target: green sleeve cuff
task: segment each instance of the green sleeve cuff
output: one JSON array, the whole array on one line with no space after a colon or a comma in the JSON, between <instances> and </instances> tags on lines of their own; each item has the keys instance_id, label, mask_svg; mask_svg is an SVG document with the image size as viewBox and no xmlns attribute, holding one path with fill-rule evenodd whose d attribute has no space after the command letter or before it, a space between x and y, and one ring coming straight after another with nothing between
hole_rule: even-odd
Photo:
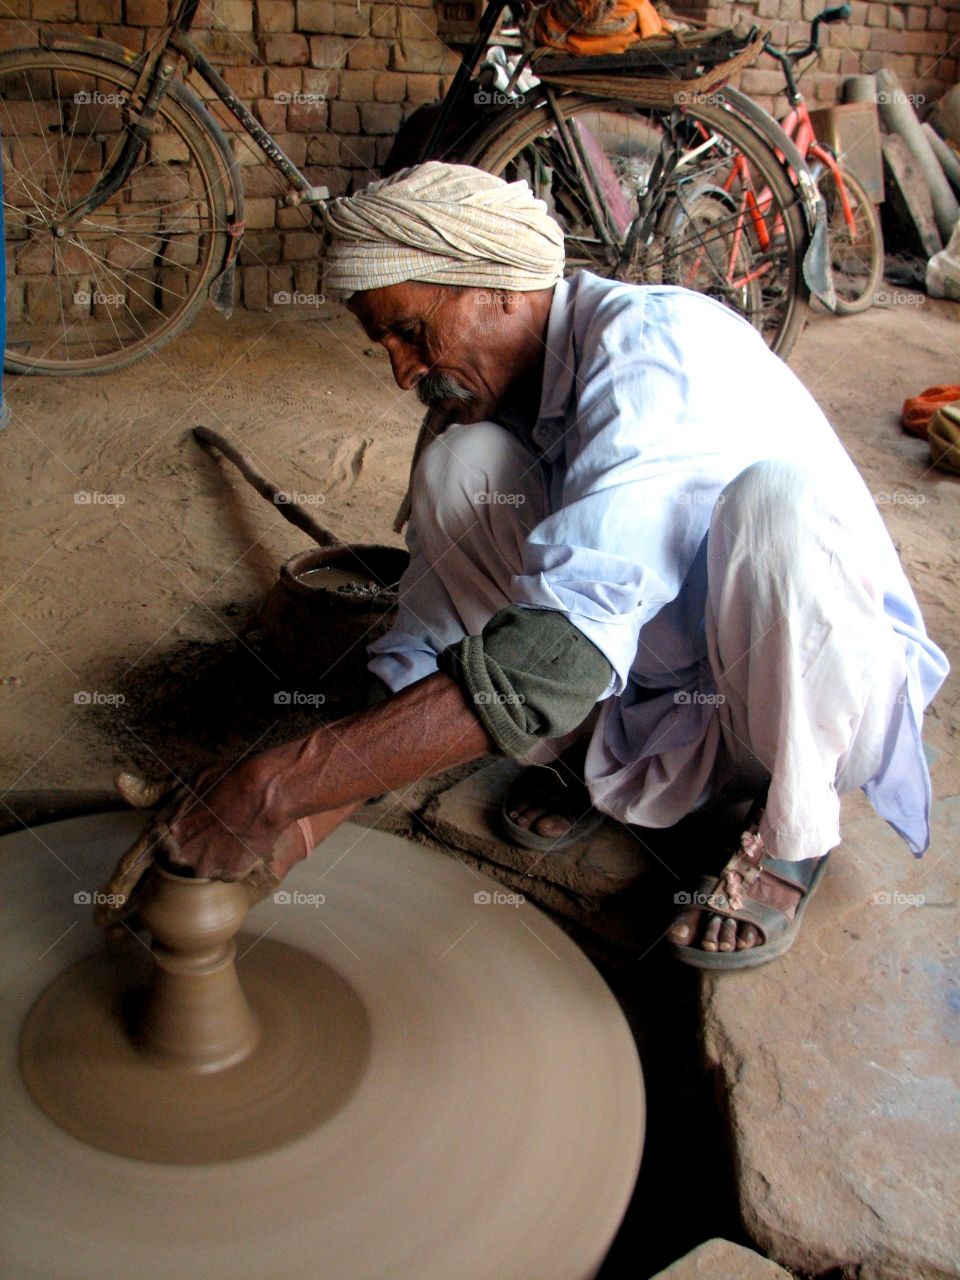
<instances>
[{"instance_id":1,"label":"green sleeve cuff","mask_svg":"<svg viewBox=\"0 0 960 1280\"><path fill-rule=\"evenodd\" d=\"M613 669L605 656L560 612L510 606L494 616L479 636L469 636L443 651L437 665L464 689L487 733L506 756L524 756L539 739L558 737L579 726L608 686Z\"/></svg>"}]
</instances>

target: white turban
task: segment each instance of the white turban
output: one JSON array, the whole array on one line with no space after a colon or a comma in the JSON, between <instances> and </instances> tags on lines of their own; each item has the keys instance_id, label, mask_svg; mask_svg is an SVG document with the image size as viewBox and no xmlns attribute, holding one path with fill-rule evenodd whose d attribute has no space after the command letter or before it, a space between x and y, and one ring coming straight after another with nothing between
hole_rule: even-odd
<instances>
[{"instance_id":1,"label":"white turban","mask_svg":"<svg viewBox=\"0 0 960 1280\"><path fill-rule=\"evenodd\" d=\"M524 181L509 182L470 166L428 162L373 183L353 196L334 199L324 208L325 225L332 235L324 281L325 288L347 294L411 281L527 292L552 287L563 275L564 253L562 230Z\"/></svg>"}]
</instances>

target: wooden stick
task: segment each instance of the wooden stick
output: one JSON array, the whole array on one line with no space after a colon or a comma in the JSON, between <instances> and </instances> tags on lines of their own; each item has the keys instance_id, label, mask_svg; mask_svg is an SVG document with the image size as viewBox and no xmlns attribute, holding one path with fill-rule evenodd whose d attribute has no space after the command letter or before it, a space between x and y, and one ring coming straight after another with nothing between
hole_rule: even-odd
<instances>
[{"instance_id":1,"label":"wooden stick","mask_svg":"<svg viewBox=\"0 0 960 1280\"><path fill-rule=\"evenodd\" d=\"M298 503L290 501L287 493L261 473L248 456L244 454L224 436L215 430L198 424L193 430L194 437L203 444L214 447L239 470L241 474L262 497L269 501L284 518L307 534L319 545L326 548L339 547L346 545L338 537Z\"/></svg>"}]
</instances>

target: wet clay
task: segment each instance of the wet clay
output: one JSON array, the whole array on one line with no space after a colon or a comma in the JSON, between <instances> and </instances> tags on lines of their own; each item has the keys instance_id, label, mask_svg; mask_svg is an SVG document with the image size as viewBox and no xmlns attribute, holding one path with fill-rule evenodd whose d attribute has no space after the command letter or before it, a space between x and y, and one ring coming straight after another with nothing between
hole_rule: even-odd
<instances>
[{"instance_id":1,"label":"wet clay","mask_svg":"<svg viewBox=\"0 0 960 1280\"><path fill-rule=\"evenodd\" d=\"M28 1017L21 1041L21 1067L29 1092L49 1117L71 1134L103 1150L141 1160L189 1164L234 1159L279 1147L324 1121L358 1085L369 1056L369 1027L360 999L343 980L312 957L280 942L240 936L244 956L238 977L234 936L247 914L247 896L237 884L180 877L158 868L139 916L153 936L153 965L138 942L93 954L68 969L43 992Z\"/></svg>"},{"instance_id":2,"label":"wet clay","mask_svg":"<svg viewBox=\"0 0 960 1280\"><path fill-rule=\"evenodd\" d=\"M382 590L381 585L360 570L352 570L334 566L324 566L306 570L298 575L298 580L306 586L334 591L346 590L352 592L378 592Z\"/></svg>"},{"instance_id":3,"label":"wet clay","mask_svg":"<svg viewBox=\"0 0 960 1280\"><path fill-rule=\"evenodd\" d=\"M109 951L90 923L90 896L143 828L144 814L117 812L51 824L0 838L0 870L5 888L4 986L1 990L0 1227L6 1273L20 1280L102 1280L103 1275L150 1280L201 1274L205 1280L386 1280L586 1280L596 1274L630 1198L643 1144L643 1091L634 1041L615 1000L583 953L543 914L447 855L351 824L339 828L285 879L281 892L253 907L235 938L240 991L260 1032L253 1047L244 1049L244 1014L210 1034L180 1010L181 1021L148 1017L151 972L184 966L222 972L230 903L196 913L209 923L184 941L156 918L157 959L137 936Z\"/></svg>"}]
</instances>

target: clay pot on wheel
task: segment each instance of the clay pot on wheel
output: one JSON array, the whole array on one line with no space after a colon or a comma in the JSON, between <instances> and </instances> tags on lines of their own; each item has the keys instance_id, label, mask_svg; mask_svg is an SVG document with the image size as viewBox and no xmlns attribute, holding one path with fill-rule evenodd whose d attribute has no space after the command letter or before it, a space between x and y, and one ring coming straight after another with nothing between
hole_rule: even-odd
<instances>
[{"instance_id":1,"label":"clay pot on wheel","mask_svg":"<svg viewBox=\"0 0 960 1280\"><path fill-rule=\"evenodd\" d=\"M399 580L410 559L406 550L378 545L356 545L343 547L309 549L290 558L282 564L278 581L265 598L259 620L266 655L283 679L299 689L322 690L329 695L356 702L362 701L367 679L367 647L390 627L397 607Z\"/></svg>"}]
</instances>

